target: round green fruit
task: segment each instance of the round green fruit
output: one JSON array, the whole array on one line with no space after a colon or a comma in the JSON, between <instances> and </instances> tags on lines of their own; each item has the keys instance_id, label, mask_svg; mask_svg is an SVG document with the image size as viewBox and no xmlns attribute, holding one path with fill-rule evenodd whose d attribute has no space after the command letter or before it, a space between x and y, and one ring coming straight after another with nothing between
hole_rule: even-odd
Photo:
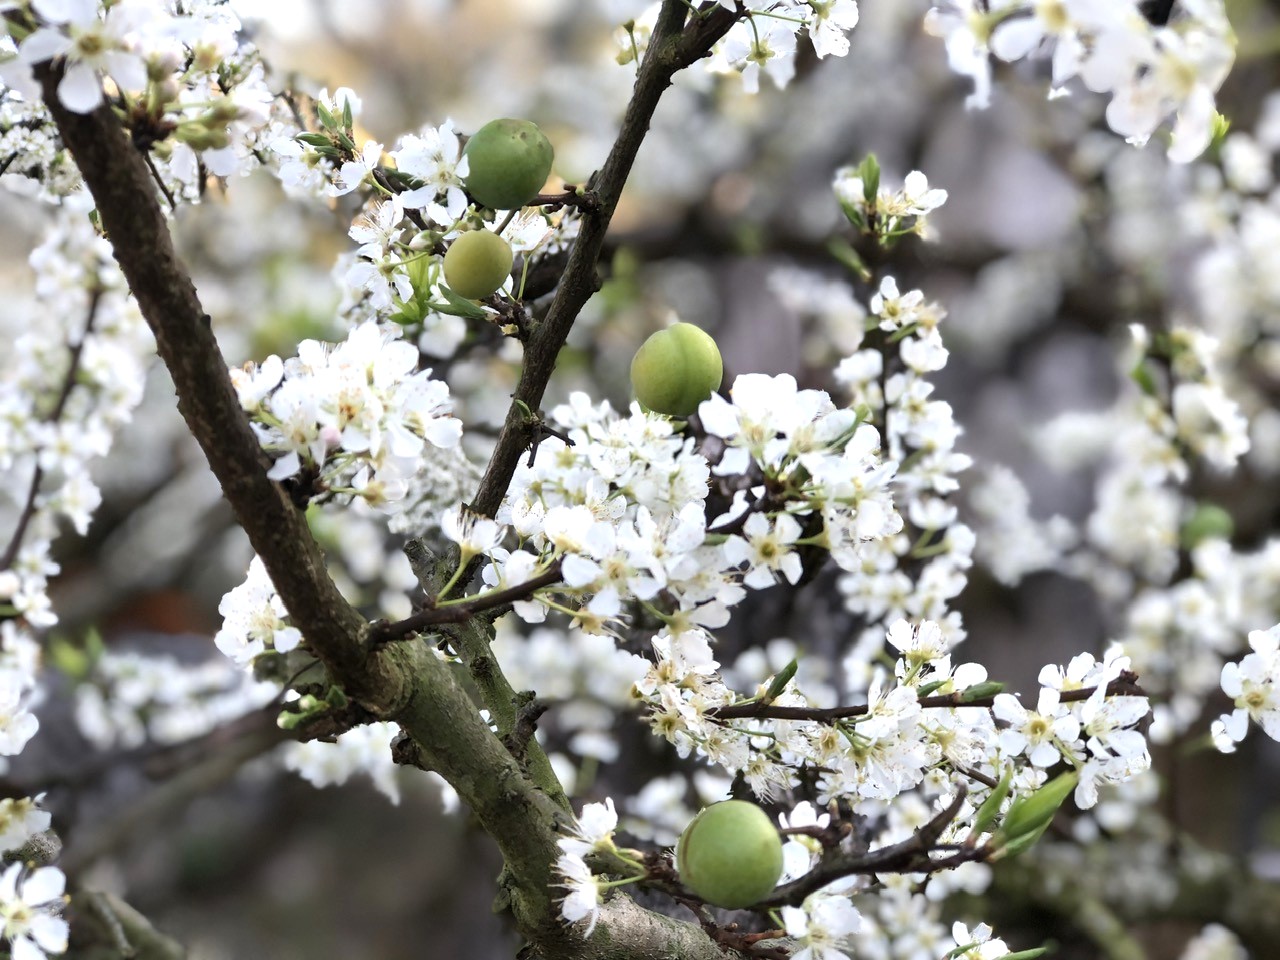
<instances>
[{"instance_id":1,"label":"round green fruit","mask_svg":"<svg viewBox=\"0 0 1280 960\"><path fill-rule=\"evenodd\" d=\"M489 208L508 210L520 208L537 196L550 173L554 157L552 145L536 124L529 121L512 119L497 119L486 124L469 139L463 151L469 162L469 171L465 179L466 188L479 203Z\"/></svg>"},{"instance_id":2,"label":"round green fruit","mask_svg":"<svg viewBox=\"0 0 1280 960\"><path fill-rule=\"evenodd\" d=\"M460 296L477 300L488 296L500 288L510 274L513 264L513 254L510 245L500 236L485 229L464 233L454 240L444 256L444 275L448 287Z\"/></svg>"},{"instance_id":3,"label":"round green fruit","mask_svg":"<svg viewBox=\"0 0 1280 960\"><path fill-rule=\"evenodd\" d=\"M633 358L631 366L631 380L637 399L646 409L671 416L686 417L696 412L699 404L719 388L723 375L722 359L715 342L705 331L690 323L678 322L667 329L654 333L641 346Z\"/></svg>"},{"instance_id":4,"label":"round green fruit","mask_svg":"<svg viewBox=\"0 0 1280 960\"><path fill-rule=\"evenodd\" d=\"M677 845L677 865L681 882L707 903L726 908L740 908L752 905L764 899L774 890L783 868L782 842L779 833L767 814L752 802L729 800L706 807L687 826Z\"/></svg>"},{"instance_id":5,"label":"round green fruit","mask_svg":"<svg viewBox=\"0 0 1280 960\"><path fill-rule=\"evenodd\" d=\"M1207 539L1221 539L1230 540L1234 532L1234 522L1230 513L1216 503L1200 502L1183 524L1180 533L1182 545L1188 550L1193 549Z\"/></svg>"}]
</instances>

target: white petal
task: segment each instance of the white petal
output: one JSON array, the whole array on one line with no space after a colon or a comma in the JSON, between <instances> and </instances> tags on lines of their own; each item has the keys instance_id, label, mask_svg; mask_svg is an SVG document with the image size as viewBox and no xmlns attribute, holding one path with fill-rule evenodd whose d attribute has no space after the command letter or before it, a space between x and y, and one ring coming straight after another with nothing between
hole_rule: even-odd
<instances>
[{"instance_id":1,"label":"white petal","mask_svg":"<svg viewBox=\"0 0 1280 960\"><path fill-rule=\"evenodd\" d=\"M275 462L268 472L268 478L272 480L282 480L297 473L301 467L300 456L295 452L291 452Z\"/></svg>"},{"instance_id":2,"label":"white petal","mask_svg":"<svg viewBox=\"0 0 1280 960\"><path fill-rule=\"evenodd\" d=\"M136 91L145 89L147 82L147 73L145 64L138 55L121 51L110 51L103 56L109 73L118 86L125 90Z\"/></svg>"},{"instance_id":3,"label":"white petal","mask_svg":"<svg viewBox=\"0 0 1280 960\"><path fill-rule=\"evenodd\" d=\"M23 899L30 904L42 904L61 897L65 889L65 877L60 869L53 867L44 867L32 873L23 885Z\"/></svg>"},{"instance_id":4,"label":"white petal","mask_svg":"<svg viewBox=\"0 0 1280 960\"><path fill-rule=\"evenodd\" d=\"M1035 17L1006 20L993 33L990 46L993 53L999 58L1006 61L1018 60L1027 55L1044 39L1043 26Z\"/></svg>"},{"instance_id":5,"label":"white petal","mask_svg":"<svg viewBox=\"0 0 1280 960\"><path fill-rule=\"evenodd\" d=\"M71 49L73 45L70 39L58 31L46 28L35 31L23 42L19 52L20 59L24 62L30 64L38 63L64 54Z\"/></svg>"},{"instance_id":6,"label":"white petal","mask_svg":"<svg viewBox=\"0 0 1280 960\"><path fill-rule=\"evenodd\" d=\"M79 113L90 113L102 103L102 90L96 72L85 63L76 63L68 69L58 88L59 99L68 110Z\"/></svg>"},{"instance_id":7,"label":"white petal","mask_svg":"<svg viewBox=\"0 0 1280 960\"><path fill-rule=\"evenodd\" d=\"M44 914L40 914L32 919L30 931L32 937L45 952L51 954L60 954L66 951L68 943L68 923L64 919Z\"/></svg>"}]
</instances>

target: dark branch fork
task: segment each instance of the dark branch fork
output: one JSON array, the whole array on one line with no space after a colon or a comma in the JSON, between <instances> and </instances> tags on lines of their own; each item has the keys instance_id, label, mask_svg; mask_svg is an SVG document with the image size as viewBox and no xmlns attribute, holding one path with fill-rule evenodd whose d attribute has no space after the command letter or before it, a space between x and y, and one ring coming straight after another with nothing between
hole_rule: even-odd
<instances>
[{"instance_id":1,"label":"dark branch fork","mask_svg":"<svg viewBox=\"0 0 1280 960\"><path fill-rule=\"evenodd\" d=\"M472 599L453 604L438 606L432 600L431 605L403 620L390 623L376 623L371 626L370 639L375 645L413 635L433 625L456 624L462 623L483 612L490 611L530 597L538 590L559 583L561 575L560 562L556 561L543 573L525 582L502 589L481 594Z\"/></svg>"}]
</instances>

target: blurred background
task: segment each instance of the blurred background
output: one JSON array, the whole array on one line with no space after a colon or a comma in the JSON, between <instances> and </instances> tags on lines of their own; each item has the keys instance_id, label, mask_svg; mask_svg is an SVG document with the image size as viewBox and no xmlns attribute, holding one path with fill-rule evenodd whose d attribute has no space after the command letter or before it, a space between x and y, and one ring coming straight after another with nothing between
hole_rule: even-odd
<instances>
[{"instance_id":1,"label":"blurred background","mask_svg":"<svg viewBox=\"0 0 1280 960\"><path fill-rule=\"evenodd\" d=\"M949 71L941 42L921 30L925 2L865 0L849 57L820 60L804 47L793 83L746 96L737 80L687 70L660 108L612 228L604 288L584 313L552 383L546 409L579 389L626 409L631 354L672 312L715 333L726 362L726 386L739 372L794 373L803 386L837 391L831 376L871 294L827 250L844 223L830 188L835 171L875 152L890 185L917 168L950 199L930 220L934 242L910 238L888 254L865 251L871 266L947 307L942 333L952 355L937 388L966 432L960 446L979 465L962 477L962 502L981 542L984 518L963 499L996 463L1014 470L1030 493L1030 516L1084 522L1097 504L1090 468L1057 471L1039 455L1033 430L1067 411L1105 411L1124 387L1130 322L1213 324L1212 293L1191 268L1214 239L1188 216L1214 194L1213 164L1170 168L1158 143L1135 150L1105 128L1103 100L1082 90L1048 103L1046 62L999 65L992 108L966 112L967 83ZM144 404L95 474L106 498L88 534L59 541L50 678L37 741L5 774L12 785L46 793L75 883L120 894L201 960L252 957L309 960L512 955L518 944L488 912L500 863L492 846L429 776L398 771L398 805L364 777L321 790L282 770L265 697L245 690L212 646L221 595L242 581L251 553L177 413L164 369L151 367ZM536 120L556 146L556 175L582 183L609 151L635 70L617 62L616 26L638 10L625 0L367 0L363 3L242 1L235 4L278 77L306 91L352 87L364 101L359 131L383 143L451 117L467 133L496 116ZM301 338L341 338L333 263L350 245L351 196L325 207L286 197L272 176L257 173L178 213L177 236L230 364L290 353ZM592 698L584 676L549 676L547 664L568 640L553 626L532 640L504 634L498 647L518 679L559 703L542 730L580 799L629 796L633 830L664 843L723 781L693 770L625 710L626 680ZM1034 690L1038 668L1123 635L1125 609L1089 578L1045 569L1007 586L979 564L958 603L969 634L959 658L981 663L1016 690ZM1191 837L1280 879L1279 747L1257 736L1233 760L1210 754L1158 758L1179 785L1164 813ZM721 634L720 660L735 666L745 685L782 666L800 646L813 684L833 677L854 629L830 574L800 590L754 594ZM1252 128L1280 79L1280 19L1268 3L1237 0L1228 9L1243 44L1218 106L1240 130ZM395 614L406 590L396 543L368 517L320 529L346 590L375 614ZM441 357L478 463L505 413L519 358L506 346ZM1280 520L1275 443L1264 442L1233 477L1194 476L1189 496L1228 505L1239 548L1261 547ZM45 223L39 205L0 191L0 279L4 328L30 321L32 279L24 260ZM1065 958L1103 955L1064 918L1029 908L1001 918L1014 946L1059 939ZM1198 923L1156 920L1140 931L1151 957L1176 956ZM178 666L206 663L197 718L176 691ZM1261 429L1274 429L1274 383L1249 395ZM93 665L101 651L151 660L121 660L113 675Z\"/></svg>"}]
</instances>

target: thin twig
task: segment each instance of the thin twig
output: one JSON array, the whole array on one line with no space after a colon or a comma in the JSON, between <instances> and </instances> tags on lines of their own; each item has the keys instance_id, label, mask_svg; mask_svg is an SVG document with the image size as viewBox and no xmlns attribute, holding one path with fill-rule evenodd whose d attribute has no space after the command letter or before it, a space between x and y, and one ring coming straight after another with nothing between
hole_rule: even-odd
<instances>
[{"instance_id":1,"label":"thin twig","mask_svg":"<svg viewBox=\"0 0 1280 960\"><path fill-rule=\"evenodd\" d=\"M235 775L245 763L289 740L291 735L272 726L252 730L243 737L206 756L204 760L163 782L142 798L129 803L117 817L110 819L84 840L68 846L62 860L62 868L69 874L79 871L128 840L135 832L145 829L157 829L165 817L184 807L193 799L212 790Z\"/></svg>"},{"instance_id":2,"label":"thin twig","mask_svg":"<svg viewBox=\"0 0 1280 960\"><path fill-rule=\"evenodd\" d=\"M496 591L480 594L473 600L445 606L430 606L401 621L376 623L371 627L370 638L375 645L412 635L431 625L462 623L479 613L529 598L537 590L559 583L561 579L560 563L556 560L547 571L527 581Z\"/></svg>"},{"instance_id":3,"label":"thin twig","mask_svg":"<svg viewBox=\"0 0 1280 960\"><path fill-rule=\"evenodd\" d=\"M510 484L521 455L535 435L526 411L538 411L558 355L583 307L602 283L596 271L607 230L655 109L675 73L706 55L743 14L719 8L705 15L695 17L685 26L686 7L678 3L664 6L639 71L619 135L593 185L597 202L594 208L584 206L581 230L546 317L533 328L527 341L521 376L499 438L471 507L479 514L494 516Z\"/></svg>"},{"instance_id":4,"label":"thin twig","mask_svg":"<svg viewBox=\"0 0 1280 960\"><path fill-rule=\"evenodd\" d=\"M843 720L867 715L872 707L866 704L844 706L823 709L804 707L788 707L762 701L713 708L706 713L709 718L719 721L734 719L768 719L801 720L831 724ZM973 707L988 708L994 705L994 695L967 700L963 691L957 693L919 698L920 706L928 709ZM1137 676L1127 671L1108 685L1107 696L1148 696L1137 684ZM1073 690L1061 691L1060 702L1077 702L1086 700L1097 691L1095 686Z\"/></svg>"},{"instance_id":5,"label":"thin twig","mask_svg":"<svg viewBox=\"0 0 1280 960\"><path fill-rule=\"evenodd\" d=\"M84 331L79 339L70 349L70 359L56 404L44 422L54 424L60 420L76 382L83 349L91 333L103 293L102 289L95 283L91 289ZM6 570L11 567L19 551L28 526L34 517L39 488L44 476L43 468L37 463L33 472L26 499L13 534L0 560L0 570Z\"/></svg>"},{"instance_id":6,"label":"thin twig","mask_svg":"<svg viewBox=\"0 0 1280 960\"><path fill-rule=\"evenodd\" d=\"M936 851L938 840L963 807L967 793L961 785L952 803L904 841L874 850L856 852L828 851L814 869L800 878L779 888L759 907L773 907L799 904L810 894L836 880L848 876L881 873L930 873L952 868L966 862L986 859L992 852L985 846L960 851L947 858L933 860L932 853Z\"/></svg>"}]
</instances>

